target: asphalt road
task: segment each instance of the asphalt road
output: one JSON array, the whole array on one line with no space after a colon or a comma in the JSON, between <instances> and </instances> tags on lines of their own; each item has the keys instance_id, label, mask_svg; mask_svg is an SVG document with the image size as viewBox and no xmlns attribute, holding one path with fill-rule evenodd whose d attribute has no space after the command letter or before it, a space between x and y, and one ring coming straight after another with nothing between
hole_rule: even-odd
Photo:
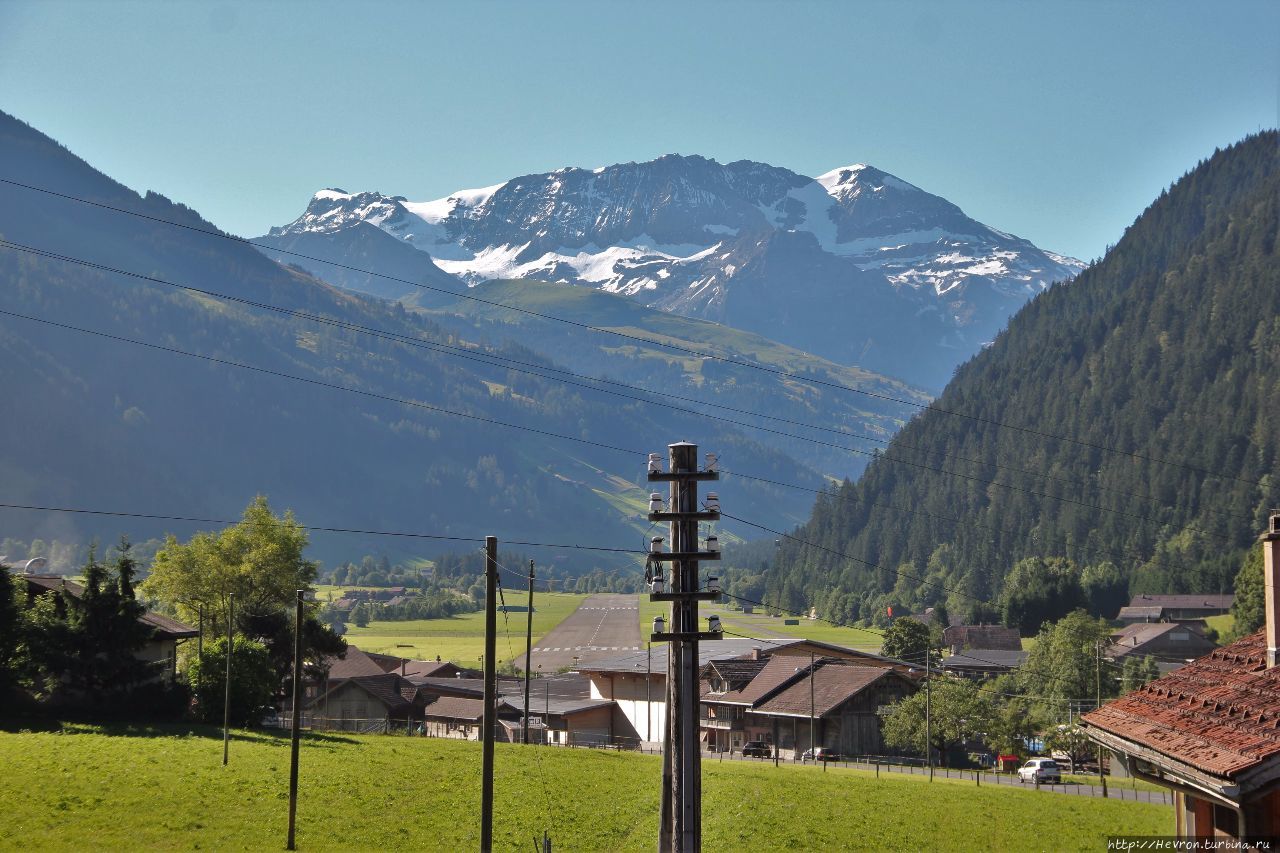
<instances>
[{"instance_id":1,"label":"asphalt road","mask_svg":"<svg viewBox=\"0 0 1280 853\"><path fill-rule=\"evenodd\" d=\"M540 666L543 673L551 673L561 668L617 656L642 649L639 625L638 596L634 594L595 594L587 597L575 611L533 646L532 667L535 672ZM519 668L523 668L525 658L521 657L513 663Z\"/></svg>"}]
</instances>

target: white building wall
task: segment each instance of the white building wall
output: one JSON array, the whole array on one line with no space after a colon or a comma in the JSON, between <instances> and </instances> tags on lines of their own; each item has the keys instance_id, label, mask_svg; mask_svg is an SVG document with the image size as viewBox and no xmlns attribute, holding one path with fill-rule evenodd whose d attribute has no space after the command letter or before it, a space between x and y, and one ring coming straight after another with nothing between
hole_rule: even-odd
<instances>
[{"instance_id":1,"label":"white building wall","mask_svg":"<svg viewBox=\"0 0 1280 853\"><path fill-rule=\"evenodd\" d=\"M646 694L646 675L589 673L592 699L612 699L636 731L641 739L649 743L661 743L664 737L666 717L666 683L665 673L653 673L648 676L648 690ZM646 701L647 694L650 701Z\"/></svg>"}]
</instances>

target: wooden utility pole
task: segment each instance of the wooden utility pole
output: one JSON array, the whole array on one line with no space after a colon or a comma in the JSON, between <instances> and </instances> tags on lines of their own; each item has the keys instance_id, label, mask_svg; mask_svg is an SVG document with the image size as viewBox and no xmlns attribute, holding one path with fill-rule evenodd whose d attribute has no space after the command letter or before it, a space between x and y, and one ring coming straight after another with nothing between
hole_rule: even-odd
<instances>
[{"instance_id":1,"label":"wooden utility pole","mask_svg":"<svg viewBox=\"0 0 1280 853\"><path fill-rule=\"evenodd\" d=\"M482 749L481 853L492 853L494 742L496 721L496 611L497 585L497 539L493 535L485 538L486 562L486 583L485 622L484 693Z\"/></svg>"},{"instance_id":2,"label":"wooden utility pole","mask_svg":"<svg viewBox=\"0 0 1280 853\"><path fill-rule=\"evenodd\" d=\"M700 510L698 503L697 482L719 479L715 470L697 470L697 445L681 442L669 445L669 471L665 473L650 466L648 481L671 483L668 511L650 511L648 520L670 522L671 552L651 551L650 560L671 563L671 592L653 593L650 600L671 602L671 630L651 634L651 642L669 641L667 692L667 722L663 744L663 789L659 844L659 853L698 853L701 848L701 794L699 720L698 641L723 638L719 632L699 632L698 600L719 600L720 593L699 590L699 560L719 560L720 552L699 550L698 523L719 520L719 509Z\"/></svg>"},{"instance_id":3,"label":"wooden utility pole","mask_svg":"<svg viewBox=\"0 0 1280 853\"><path fill-rule=\"evenodd\" d=\"M202 666L204 661L203 643L204 635L204 605L202 602L198 604L198 638L197 653L198 659Z\"/></svg>"},{"instance_id":4,"label":"wooden utility pole","mask_svg":"<svg viewBox=\"0 0 1280 853\"><path fill-rule=\"evenodd\" d=\"M287 850L295 850L295 835L299 758L301 712L301 685L304 590L298 589L296 594L294 658L292 680L291 757L289 789L289 800Z\"/></svg>"},{"instance_id":5,"label":"wooden utility pole","mask_svg":"<svg viewBox=\"0 0 1280 853\"><path fill-rule=\"evenodd\" d=\"M529 741L530 683L531 656L532 644L532 621L534 606L534 593L535 565L532 558L529 563L528 586L528 600L526 650L526 657L524 671L523 731L523 743L527 745Z\"/></svg>"},{"instance_id":6,"label":"wooden utility pole","mask_svg":"<svg viewBox=\"0 0 1280 853\"><path fill-rule=\"evenodd\" d=\"M227 641L225 646L226 662L223 738L224 749L222 762L225 767L228 763L229 753L229 722L231 686L234 628L234 593L228 593Z\"/></svg>"}]
</instances>

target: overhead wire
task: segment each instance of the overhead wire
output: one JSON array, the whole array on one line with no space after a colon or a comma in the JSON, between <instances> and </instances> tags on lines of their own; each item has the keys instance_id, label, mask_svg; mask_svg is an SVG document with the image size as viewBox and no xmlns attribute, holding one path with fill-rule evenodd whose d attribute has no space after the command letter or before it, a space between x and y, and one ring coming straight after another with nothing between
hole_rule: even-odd
<instances>
[{"instance_id":1,"label":"overhead wire","mask_svg":"<svg viewBox=\"0 0 1280 853\"><path fill-rule=\"evenodd\" d=\"M79 333L168 353L206 361L224 366L237 368L320 387L422 409L442 414L565 440L631 455L645 455L643 451L499 420L478 415L460 412L422 402L310 378L245 363L148 342L17 312L0 309L0 314ZM909 466L933 470L989 485L994 485L1123 516L1159 523L1157 519L1097 505L947 471L904 461Z\"/></svg>"},{"instance_id":2,"label":"overhead wire","mask_svg":"<svg viewBox=\"0 0 1280 853\"><path fill-rule=\"evenodd\" d=\"M1101 451L1179 468L1218 479L1259 485L1263 482L1228 475L1185 463L1112 447L1097 443L944 408L936 405L869 391L803 374L648 338L495 301L378 272L273 246L211 228L205 228L150 215L123 207L80 197L0 176L0 183L97 208L247 245L266 252L274 252L431 291L596 332L618 337L768 373L787 378L800 380L916 408L1083 446Z\"/></svg>"},{"instance_id":3,"label":"overhead wire","mask_svg":"<svg viewBox=\"0 0 1280 853\"><path fill-rule=\"evenodd\" d=\"M432 341L321 315L185 284L7 240L0 239L2 247L218 299L404 344L498 368L612 395L649 405L664 405L667 409L791 439L798 439L834 450L881 459L888 463L906 465L1004 488L1008 488L1051 499L1073 502L1090 507L1095 505L947 470L880 453L683 407L662 403L652 397L671 399L863 440L887 444L892 440L767 414L661 391L653 391L613 380L589 377L567 370L523 361L500 355ZM1153 503L1163 508L1165 503L1155 496L1001 463L983 461L936 449L903 444L899 441L895 446L928 456L933 455L1075 486L1103 491ZM649 396L633 396L601 385L617 386ZM1226 515L1210 508L1208 513ZM1094 507L1106 511L1114 511L1104 507Z\"/></svg>"}]
</instances>

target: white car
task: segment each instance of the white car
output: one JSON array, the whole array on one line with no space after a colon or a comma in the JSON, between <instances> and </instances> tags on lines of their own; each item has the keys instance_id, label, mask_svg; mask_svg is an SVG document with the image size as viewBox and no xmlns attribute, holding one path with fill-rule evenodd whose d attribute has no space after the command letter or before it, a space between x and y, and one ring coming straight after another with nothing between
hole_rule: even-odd
<instances>
[{"instance_id":1,"label":"white car","mask_svg":"<svg viewBox=\"0 0 1280 853\"><path fill-rule=\"evenodd\" d=\"M1053 784L1061 782L1061 770L1056 760L1049 758L1033 758L1018 770L1020 782L1036 782Z\"/></svg>"}]
</instances>

